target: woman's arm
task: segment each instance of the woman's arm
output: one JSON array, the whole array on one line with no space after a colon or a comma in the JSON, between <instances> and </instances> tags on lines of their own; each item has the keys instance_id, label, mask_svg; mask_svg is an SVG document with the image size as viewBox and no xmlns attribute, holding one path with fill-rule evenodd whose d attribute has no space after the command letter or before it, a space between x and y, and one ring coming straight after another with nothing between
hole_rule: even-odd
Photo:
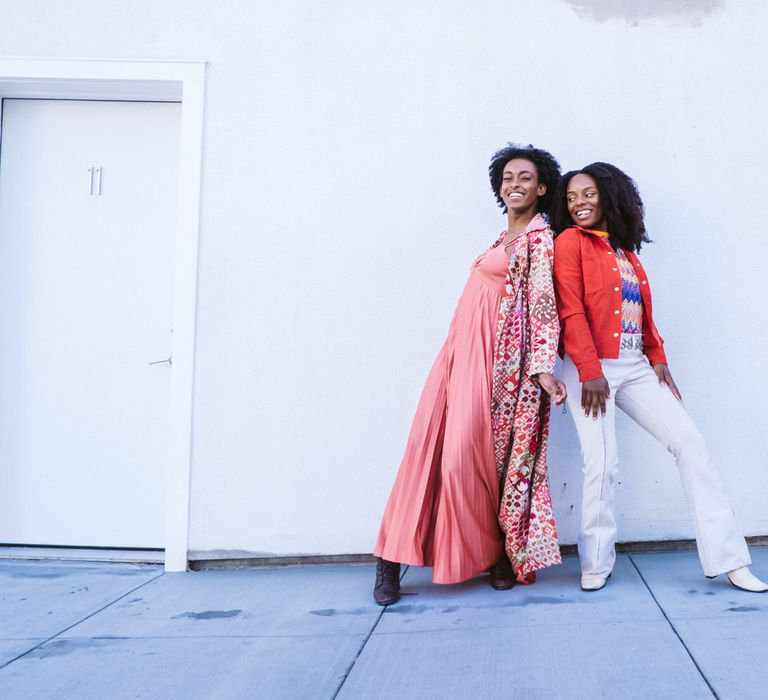
<instances>
[{"instance_id":1,"label":"woman's arm","mask_svg":"<svg viewBox=\"0 0 768 700\"><path fill-rule=\"evenodd\" d=\"M536 377L540 385L554 400L558 406L565 400L567 394L565 384L553 374L556 360L560 328L555 299L552 275L554 250L551 230L548 229L539 233L537 238L531 242L528 294L528 307L530 335L531 360L529 374Z\"/></svg>"},{"instance_id":2,"label":"woman's arm","mask_svg":"<svg viewBox=\"0 0 768 700\"><path fill-rule=\"evenodd\" d=\"M555 242L554 280L559 318L563 326L563 343L564 349L578 369L580 382L584 382L603 376L602 368L587 318L583 301L584 293L584 284L578 236L579 233L574 230L560 235Z\"/></svg>"},{"instance_id":3,"label":"woman's arm","mask_svg":"<svg viewBox=\"0 0 768 700\"><path fill-rule=\"evenodd\" d=\"M553 373L556 360L560 328L556 304L552 277L554 250L551 231L548 229L535 233L536 238L531 241L528 288L528 323L530 330L529 340L531 357L529 375L535 375L542 373Z\"/></svg>"}]
</instances>

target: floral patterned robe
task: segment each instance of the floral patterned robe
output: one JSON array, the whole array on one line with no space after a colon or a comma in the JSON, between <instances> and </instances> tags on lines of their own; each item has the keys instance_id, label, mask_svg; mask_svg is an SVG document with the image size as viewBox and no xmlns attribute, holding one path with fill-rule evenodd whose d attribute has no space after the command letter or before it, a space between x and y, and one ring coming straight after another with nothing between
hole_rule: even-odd
<instances>
[{"instance_id":1,"label":"floral patterned robe","mask_svg":"<svg viewBox=\"0 0 768 700\"><path fill-rule=\"evenodd\" d=\"M535 581L535 570L562 563L552 508L546 461L549 424L549 397L538 385L534 377L541 372L553 373L560 329L552 282L553 248L552 232L542 215L536 215L528 225L510 260L504 294L500 303L494 359L491 409L494 448L500 484L499 523L505 535L505 548L519 583L529 583ZM495 245L501 244L502 236Z\"/></svg>"}]
</instances>

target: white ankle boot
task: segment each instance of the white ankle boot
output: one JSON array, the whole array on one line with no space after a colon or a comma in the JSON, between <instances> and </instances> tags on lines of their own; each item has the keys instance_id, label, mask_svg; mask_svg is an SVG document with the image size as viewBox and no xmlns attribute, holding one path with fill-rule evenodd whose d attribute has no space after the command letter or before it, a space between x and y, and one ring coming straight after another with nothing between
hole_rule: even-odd
<instances>
[{"instance_id":1,"label":"white ankle boot","mask_svg":"<svg viewBox=\"0 0 768 700\"><path fill-rule=\"evenodd\" d=\"M581 575L581 589L584 591L596 591L601 589L606 585L607 579L610 575L608 577L604 577L595 575Z\"/></svg>"},{"instance_id":2,"label":"white ankle boot","mask_svg":"<svg viewBox=\"0 0 768 700\"><path fill-rule=\"evenodd\" d=\"M751 592L763 592L768 591L768 584L759 579L752 574L746 565L737 569L727 572L726 576L734 587Z\"/></svg>"}]
</instances>

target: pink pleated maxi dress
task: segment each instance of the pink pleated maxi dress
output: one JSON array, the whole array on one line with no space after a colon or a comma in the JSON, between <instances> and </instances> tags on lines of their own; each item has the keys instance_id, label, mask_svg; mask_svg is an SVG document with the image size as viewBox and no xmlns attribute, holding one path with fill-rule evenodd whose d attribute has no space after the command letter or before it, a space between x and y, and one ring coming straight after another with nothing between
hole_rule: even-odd
<instances>
[{"instance_id":1,"label":"pink pleated maxi dress","mask_svg":"<svg viewBox=\"0 0 768 700\"><path fill-rule=\"evenodd\" d=\"M480 255L475 261L451 322L447 338L429 374L416 411L402 462L385 510L374 553L387 560L419 566L432 566L434 583L456 583L473 577L498 561L503 552L503 540L497 518L499 507L499 480L496 469L491 422L491 388L497 321L509 260L503 246L499 245Z\"/></svg>"}]
</instances>

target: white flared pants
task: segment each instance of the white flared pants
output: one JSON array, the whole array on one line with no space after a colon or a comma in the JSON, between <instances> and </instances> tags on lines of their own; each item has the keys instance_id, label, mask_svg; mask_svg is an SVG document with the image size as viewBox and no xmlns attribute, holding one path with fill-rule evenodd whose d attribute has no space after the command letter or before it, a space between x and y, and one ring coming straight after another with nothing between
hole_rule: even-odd
<instances>
[{"instance_id":1,"label":"white flared pants","mask_svg":"<svg viewBox=\"0 0 768 700\"><path fill-rule=\"evenodd\" d=\"M693 522L699 557L706 576L713 576L750 564L750 558L745 541L724 492L720 477L711 463L706 443L685 409L665 384L661 387L655 373L641 350L622 350L618 359L601 359L603 373L609 384L611 395L606 404L606 416L585 417L581 404L581 385L575 364L566 355L563 376L568 392L568 403L581 444L584 478L578 551L583 574L607 576L614 566L617 527L613 511L615 483L618 465L615 430L615 410L616 406L663 444L675 458L679 470L690 515Z\"/></svg>"}]
</instances>

